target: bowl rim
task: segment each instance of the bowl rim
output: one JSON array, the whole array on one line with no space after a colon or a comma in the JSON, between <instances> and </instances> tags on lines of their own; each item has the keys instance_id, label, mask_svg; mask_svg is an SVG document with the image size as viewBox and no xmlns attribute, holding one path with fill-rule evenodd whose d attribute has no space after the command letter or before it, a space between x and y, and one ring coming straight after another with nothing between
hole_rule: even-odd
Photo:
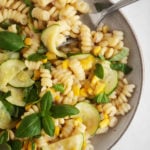
<instances>
[{"instance_id":1,"label":"bowl rim","mask_svg":"<svg viewBox=\"0 0 150 150\"><path fill-rule=\"evenodd\" d=\"M135 105L135 110L132 115L131 118L128 123L126 127L118 137L112 144L112 145L109 146L108 149L109 150L119 142L119 141L123 136L129 127L134 118L138 108L140 101L143 90L144 78L145 71L144 70L144 61L143 54L141 50L142 49L139 43L139 40L135 37L137 37L134 29L132 28L130 23L127 18L123 13L121 10L117 10L116 12L118 12L122 17L126 23L131 32L131 35L132 33L134 39L135 39L136 44L138 48L138 53L140 54L139 56L141 64L141 71L142 69L141 76L141 80L142 78L140 89L139 97L137 103L136 107ZM114 3L112 2L108 1L112 4Z\"/></svg>"}]
</instances>

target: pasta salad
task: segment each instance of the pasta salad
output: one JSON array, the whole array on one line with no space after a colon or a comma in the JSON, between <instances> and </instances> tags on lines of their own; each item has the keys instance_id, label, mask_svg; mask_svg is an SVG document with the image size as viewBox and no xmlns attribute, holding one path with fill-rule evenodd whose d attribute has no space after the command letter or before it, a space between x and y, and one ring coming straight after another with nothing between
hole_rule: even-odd
<instances>
[{"instance_id":1,"label":"pasta salad","mask_svg":"<svg viewBox=\"0 0 150 150\"><path fill-rule=\"evenodd\" d=\"M118 117L123 116L130 111L131 107L129 100L134 90L135 85L128 82L125 75L131 72L132 68L128 64L129 49L124 44L124 32L117 30L112 30L106 25L102 24L94 31L80 21L80 15L91 12L89 4L82 0L0 0L0 149L11 150L95 150L90 140L93 136L104 133L115 126L118 122ZM71 44L63 45L63 43L67 41L68 37L76 39Z\"/></svg>"}]
</instances>

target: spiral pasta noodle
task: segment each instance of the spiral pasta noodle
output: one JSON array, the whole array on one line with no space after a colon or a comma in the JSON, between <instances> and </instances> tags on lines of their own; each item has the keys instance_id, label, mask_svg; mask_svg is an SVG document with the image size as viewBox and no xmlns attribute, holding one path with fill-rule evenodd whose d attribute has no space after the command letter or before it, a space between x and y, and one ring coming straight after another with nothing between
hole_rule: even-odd
<instances>
[{"instance_id":1,"label":"spiral pasta noodle","mask_svg":"<svg viewBox=\"0 0 150 150\"><path fill-rule=\"evenodd\" d=\"M85 25L82 25L80 31L81 45L81 49L83 53L87 53L91 51L93 47L93 45L91 33L90 29Z\"/></svg>"},{"instance_id":2,"label":"spiral pasta noodle","mask_svg":"<svg viewBox=\"0 0 150 150\"><path fill-rule=\"evenodd\" d=\"M30 70L38 70L40 67L42 63L41 61L35 62L26 60L25 63L26 67Z\"/></svg>"},{"instance_id":3,"label":"spiral pasta noodle","mask_svg":"<svg viewBox=\"0 0 150 150\"><path fill-rule=\"evenodd\" d=\"M78 80L84 80L85 78L85 74L84 69L83 69L81 64L80 61L79 61L76 59L70 59L69 62L69 66L73 73L74 73Z\"/></svg>"},{"instance_id":4,"label":"spiral pasta noodle","mask_svg":"<svg viewBox=\"0 0 150 150\"><path fill-rule=\"evenodd\" d=\"M41 81L41 85L43 88L46 87L47 87L47 88L52 86L52 82L51 77L52 77L49 70L47 69L45 69L41 68L40 71Z\"/></svg>"},{"instance_id":5,"label":"spiral pasta noodle","mask_svg":"<svg viewBox=\"0 0 150 150\"><path fill-rule=\"evenodd\" d=\"M57 67L55 70L53 67L52 72L52 77L53 75L54 79L57 79L58 83L63 83L64 84L65 92L64 90L64 95L68 94L71 90L72 88L74 76L72 75L71 71L64 69L60 68L62 67Z\"/></svg>"},{"instance_id":6,"label":"spiral pasta noodle","mask_svg":"<svg viewBox=\"0 0 150 150\"><path fill-rule=\"evenodd\" d=\"M58 146L60 148L49 148L52 149L63 149L68 150L68 145L74 148L76 140L68 141L73 138L80 137L83 135L82 141L76 141L83 143L82 150L95 150L90 140L93 135L106 133L118 123L121 116L123 116L131 110L130 99L133 94L135 86L126 79L126 71L116 67L113 68L113 65L126 65L128 62L128 56L130 51L123 51L126 49L124 41L124 33L119 30L110 30L107 25L101 24L94 32L81 21L81 15L91 11L88 3L83 0L33 0L29 1L17 0L0 0L0 26L1 38L9 39L0 44L0 74L3 81L7 80L6 87L0 89L0 93L7 101L7 96L11 94L8 100L13 109L9 110L3 101L0 102L1 112L5 114L0 116L0 131L7 130L9 138L7 142L12 146L11 143L19 140L22 144L21 150L24 150L35 149L39 150L46 147L46 148ZM26 100L23 107L18 106L19 102L14 104L13 100L16 99L15 91L17 94L17 100ZM75 40L70 44L62 45L71 38ZM12 43L11 36L18 41L16 45ZM56 55L57 50L65 55ZM69 144L62 145L66 139ZM8 37L2 35L8 32ZM14 68L8 70L11 64ZM10 48L15 49L9 52ZM4 69L2 64L6 65ZM36 129L32 130L34 125ZM6 78L5 75L5 70L6 68Z\"/></svg>"},{"instance_id":7,"label":"spiral pasta noodle","mask_svg":"<svg viewBox=\"0 0 150 150\"><path fill-rule=\"evenodd\" d=\"M0 0L0 7L2 8L6 8L10 9L15 10L18 12L25 14L29 11L29 7L25 6L27 5L21 1L11 0Z\"/></svg>"},{"instance_id":8,"label":"spiral pasta noodle","mask_svg":"<svg viewBox=\"0 0 150 150\"><path fill-rule=\"evenodd\" d=\"M0 13L0 22L2 22L7 19L10 19L22 24L22 25L26 25L27 23L27 16L26 15L19 12L15 10L9 9L2 9Z\"/></svg>"}]
</instances>

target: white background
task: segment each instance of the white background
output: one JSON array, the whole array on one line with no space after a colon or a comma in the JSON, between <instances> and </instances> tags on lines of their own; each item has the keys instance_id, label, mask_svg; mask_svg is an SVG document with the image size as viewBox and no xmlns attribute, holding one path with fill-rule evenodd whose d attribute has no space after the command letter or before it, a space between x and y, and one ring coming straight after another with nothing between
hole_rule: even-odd
<instances>
[{"instance_id":1,"label":"white background","mask_svg":"<svg viewBox=\"0 0 150 150\"><path fill-rule=\"evenodd\" d=\"M143 90L140 102L140 104L133 120L128 129L123 136L119 141L111 150L150 150L150 0L140 0L140 1L133 4L122 9L121 10L126 17L129 22L129 23L134 31L142 51L143 58L144 64L144 83ZM113 0L111 1L115 2L118 0Z\"/></svg>"}]
</instances>

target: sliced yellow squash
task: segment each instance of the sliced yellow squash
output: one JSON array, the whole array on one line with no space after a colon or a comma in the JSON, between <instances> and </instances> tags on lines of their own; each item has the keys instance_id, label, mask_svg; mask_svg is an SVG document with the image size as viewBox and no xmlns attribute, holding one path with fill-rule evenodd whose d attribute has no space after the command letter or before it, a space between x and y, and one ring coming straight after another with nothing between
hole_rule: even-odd
<instances>
[{"instance_id":1,"label":"sliced yellow squash","mask_svg":"<svg viewBox=\"0 0 150 150\"><path fill-rule=\"evenodd\" d=\"M59 141L48 145L47 146L43 146L42 149L43 150L80 150L82 149L83 141L83 136L82 134L78 134L73 136L72 136Z\"/></svg>"},{"instance_id":2,"label":"sliced yellow squash","mask_svg":"<svg viewBox=\"0 0 150 150\"><path fill-rule=\"evenodd\" d=\"M58 49L57 51L56 40L57 39L60 32L60 25L56 24L54 24L47 28L42 32L41 39L43 43L48 49L50 51L60 57L66 57L66 54L62 52L61 53Z\"/></svg>"}]
</instances>

